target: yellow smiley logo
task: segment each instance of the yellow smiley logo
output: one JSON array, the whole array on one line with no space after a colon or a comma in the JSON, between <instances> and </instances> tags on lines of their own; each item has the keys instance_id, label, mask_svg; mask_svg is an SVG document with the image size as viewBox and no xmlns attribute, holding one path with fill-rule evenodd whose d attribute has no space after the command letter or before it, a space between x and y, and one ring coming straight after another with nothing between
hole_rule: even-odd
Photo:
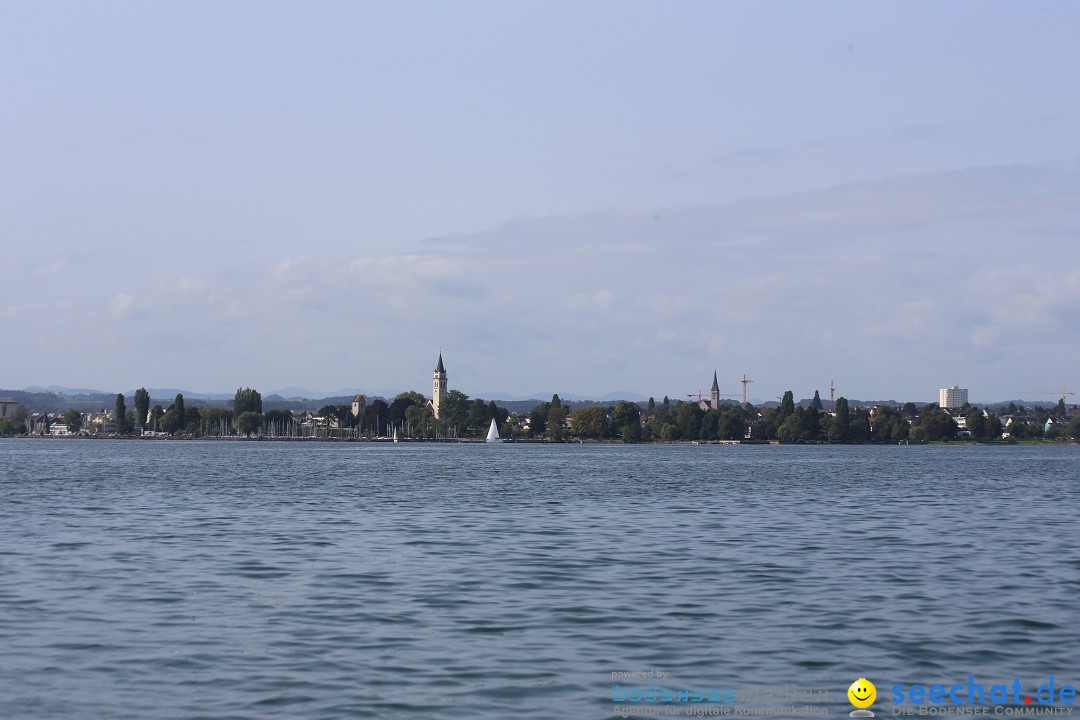
<instances>
[{"instance_id":1,"label":"yellow smiley logo","mask_svg":"<svg viewBox=\"0 0 1080 720\"><path fill-rule=\"evenodd\" d=\"M864 678L859 678L848 688L848 697L851 704L858 708L866 708L873 704L876 698L876 688L872 683Z\"/></svg>"}]
</instances>

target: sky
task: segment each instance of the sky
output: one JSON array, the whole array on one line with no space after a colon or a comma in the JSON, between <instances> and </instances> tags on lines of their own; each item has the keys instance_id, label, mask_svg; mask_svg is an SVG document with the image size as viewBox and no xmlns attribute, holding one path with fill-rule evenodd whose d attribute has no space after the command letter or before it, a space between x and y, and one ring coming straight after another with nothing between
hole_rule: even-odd
<instances>
[{"instance_id":1,"label":"sky","mask_svg":"<svg viewBox=\"0 0 1080 720\"><path fill-rule=\"evenodd\" d=\"M836 391L850 398L936 401L939 386L966 386L974 403L1023 397L1053 401L1052 390L1080 385L1080 92L1079 4L1066 2L762 3L696 2L109 2L0 3L0 269L1 388L54 384L123 392L139 386L231 393L236 387L429 391L440 347L452 387L475 396L587 398L614 392L677 398L709 389L715 368L723 394L740 394L745 372L753 400Z\"/></svg>"}]
</instances>

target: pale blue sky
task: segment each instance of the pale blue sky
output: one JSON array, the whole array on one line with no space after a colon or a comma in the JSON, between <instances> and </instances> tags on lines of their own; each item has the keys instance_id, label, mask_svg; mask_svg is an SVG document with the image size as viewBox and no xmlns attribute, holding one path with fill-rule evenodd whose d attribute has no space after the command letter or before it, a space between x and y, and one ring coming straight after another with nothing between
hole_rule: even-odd
<instances>
[{"instance_id":1,"label":"pale blue sky","mask_svg":"<svg viewBox=\"0 0 1080 720\"><path fill-rule=\"evenodd\" d=\"M617 390L672 397L706 388L716 367L726 392L737 393L742 372L756 379L751 394L769 400L789 388L803 398L835 381L841 393L857 398L936 399L936 387L959 383L979 402L1080 383L1080 132L1078 6L1071 3L495 3L259 2L0 3L0 229L4 275L0 309L5 351L0 387L54 384L123 390L142 385L226 392L238 386L430 390L431 369L442 345L453 386L469 393L596 395Z\"/></svg>"}]
</instances>

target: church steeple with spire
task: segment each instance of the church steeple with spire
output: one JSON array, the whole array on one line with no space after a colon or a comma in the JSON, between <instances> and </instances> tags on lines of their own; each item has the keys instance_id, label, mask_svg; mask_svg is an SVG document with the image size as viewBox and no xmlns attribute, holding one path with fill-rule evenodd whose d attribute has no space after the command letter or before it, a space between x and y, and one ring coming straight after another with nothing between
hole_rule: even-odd
<instances>
[{"instance_id":1,"label":"church steeple with spire","mask_svg":"<svg viewBox=\"0 0 1080 720\"><path fill-rule=\"evenodd\" d=\"M445 399L448 389L447 373L446 373L440 348L437 365L434 372L433 381L432 406L435 418L438 419L440 414L440 403Z\"/></svg>"},{"instance_id":2,"label":"church steeple with spire","mask_svg":"<svg viewBox=\"0 0 1080 720\"><path fill-rule=\"evenodd\" d=\"M717 375L716 371L714 369L714 376L711 389L711 396L710 400L712 409L715 410L719 409L719 389Z\"/></svg>"}]
</instances>

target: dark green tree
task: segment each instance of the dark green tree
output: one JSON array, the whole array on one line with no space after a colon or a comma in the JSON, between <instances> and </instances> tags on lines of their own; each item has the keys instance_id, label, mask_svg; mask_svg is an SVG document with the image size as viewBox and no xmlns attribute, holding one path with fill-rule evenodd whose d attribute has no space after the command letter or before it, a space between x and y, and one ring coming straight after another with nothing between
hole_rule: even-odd
<instances>
[{"instance_id":1,"label":"dark green tree","mask_svg":"<svg viewBox=\"0 0 1080 720\"><path fill-rule=\"evenodd\" d=\"M794 411L793 391L789 390L784 393L784 394L781 400L780 407L780 414L778 419L782 424Z\"/></svg>"},{"instance_id":2,"label":"dark green tree","mask_svg":"<svg viewBox=\"0 0 1080 720\"><path fill-rule=\"evenodd\" d=\"M390 423L395 426L399 426L403 424L407 421L406 412L409 408L417 404L414 398L407 393L402 393L397 396L389 406L388 411L388 415ZM426 400L425 402L420 404L426 404Z\"/></svg>"},{"instance_id":3,"label":"dark green tree","mask_svg":"<svg viewBox=\"0 0 1080 720\"><path fill-rule=\"evenodd\" d=\"M530 412L529 417L530 421L528 435L531 437L538 437L542 436L546 433L548 418L551 408L551 403L541 403L533 408Z\"/></svg>"},{"instance_id":4,"label":"dark green tree","mask_svg":"<svg viewBox=\"0 0 1080 720\"><path fill-rule=\"evenodd\" d=\"M851 420L848 433L850 442L861 443L869 442L870 436L870 419L869 412L863 408L857 408L852 414Z\"/></svg>"},{"instance_id":5,"label":"dark green tree","mask_svg":"<svg viewBox=\"0 0 1080 720\"><path fill-rule=\"evenodd\" d=\"M249 437L260 429L262 421L262 414L252 411L245 411L236 416L236 426L239 433Z\"/></svg>"},{"instance_id":6,"label":"dark green tree","mask_svg":"<svg viewBox=\"0 0 1080 720\"><path fill-rule=\"evenodd\" d=\"M161 431L163 418L166 413L165 409L159 403L151 410L150 417L150 426L156 431Z\"/></svg>"},{"instance_id":7,"label":"dark green tree","mask_svg":"<svg viewBox=\"0 0 1080 720\"><path fill-rule=\"evenodd\" d=\"M986 419L982 411L976 409L969 413L966 418L967 429L976 440L982 440L987 436Z\"/></svg>"},{"instance_id":8,"label":"dark green tree","mask_svg":"<svg viewBox=\"0 0 1080 720\"><path fill-rule=\"evenodd\" d=\"M263 410L261 394L257 391L248 387L238 388L235 394L233 404L233 411L236 416L246 412L262 413Z\"/></svg>"},{"instance_id":9,"label":"dark green tree","mask_svg":"<svg viewBox=\"0 0 1080 720\"><path fill-rule=\"evenodd\" d=\"M202 411L196 406L185 409L185 424L184 428L185 432L194 436L202 435Z\"/></svg>"},{"instance_id":10,"label":"dark green tree","mask_svg":"<svg viewBox=\"0 0 1080 720\"><path fill-rule=\"evenodd\" d=\"M221 408L208 408L203 412L202 416L205 434L212 436L220 436L227 433L232 434L229 430L231 422L231 413L227 409ZM287 411L278 411L284 412L291 417L291 413ZM158 405L154 410L161 409ZM150 416L153 417L154 413L153 411Z\"/></svg>"},{"instance_id":11,"label":"dark green tree","mask_svg":"<svg viewBox=\"0 0 1080 720\"><path fill-rule=\"evenodd\" d=\"M947 440L955 437L958 430L957 425L950 415L936 405L929 405L919 416L918 426L922 428L927 440Z\"/></svg>"},{"instance_id":12,"label":"dark green tree","mask_svg":"<svg viewBox=\"0 0 1080 720\"><path fill-rule=\"evenodd\" d=\"M1070 419L1066 424L1064 429L1065 435L1068 438L1075 441L1080 441L1080 414Z\"/></svg>"},{"instance_id":13,"label":"dark green tree","mask_svg":"<svg viewBox=\"0 0 1080 720\"><path fill-rule=\"evenodd\" d=\"M830 424L828 440L832 443L847 443L851 438L850 434L851 418L851 414L848 400L842 396L836 400L834 416Z\"/></svg>"},{"instance_id":14,"label":"dark green tree","mask_svg":"<svg viewBox=\"0 0 1080 720\"><path fill-rule=\"evenodd\" d=\"M476 437L486 436L487 431L492 417L489 412L489 405L481 398L477 398L471 402L466 418L467 434Z\"/></svg>"},{"instance_id":15,"label":"dark green tree","mask_svg":"<svg viewBox=\"0 0 1080 720\"><path fill-rule=\"evenodd\" d=\"M740 409L731 409L722 411L718 427L718 435L720 439L729 440L743 440L747 430L747 423Z\"/></svg>"},{"instance_id":16,"label":"dark green tree","mask_svg":"<svg viewBox=\"0 0 1080 720\"><path fill-rule=\"evenodd\" d=\"M78 433L80 431L82 424L82 414L74 409L70 409L64 414L63 419L69 433L74 434Z\"/></svg>"},{"instance_id":17,"label":"dark green tree","mask_svg":"<svg viewBox=\"0 0 1080 720\"><path fill-rule=\"evenodd\" d=\"M130 432L128 425L128 418L124 396L121 392L116 395L115 408L115 420L116 432L119 434L126 434Z\"/></svg>"},{"instance_id":18,"label":"dark green tree","mask_svg":"<svg viewBox=\"0 0 1080 720\"><path fill-rule=\"evenodd\" d=\"M701 421L704 413L696 403L680 402L676 404L675 413L675 422L677 429L679 439L686 439L691 440L700 438Z\"/></svg>"},{"instance_id":19,"label":"dark green tree","mask_svg":"<svg viewBox=\"0 0 1080 720\"><path fill-rule=\"evenodd\" d=\"M370 432L379 435L385 432L389 417L389 407L386 402L381 399L374 399L368 406L365 412L364 427Z\"/></svg>"},{"instance_id":20,"label":"dark green tree","mask_svg":"<svg viewBox=\"0 0 1080 720\"><path fill-rule=\"evenodd\" d=\"M549 439L558 442L563 442L565 433L565 420L568 415L567 409L563 407L557 395L555 395L548 413L547 424L547 435Z\"/></svg>"},{"instance_id":21,"label":"dark green tree","mask_svg":"<svg viewBox=\"0 0 1080 720\"><path fill-rule=\"evenodd\" d=\"M721 414L717 411L709 410L702 416L699 438L702 440L708 441L717 439L719 434L719 423Z\"/></svg>"},{"instance_id":22,"label":"dark green tree","mask_svg":"<svg viewBox=\"0 0 1080 720\"><path fill-rule=\"evenodd\" d=\"M1060 418L1064 418L1067 413L1064 397L1062 397L1058 402L1055 408L1054 412L1054 416Z\"/></svg>"},{"instance_id":23,"label":"dark green tree","mask_svg":"<svg viewBox=\"0 0 1080 720\"><path fill-rule=\"evenodd\" d=\"M183 430L186 426L186 413L183 395L178 393L174 399L173 410L175 414L175 422L177 430Z\"/></svg>"},{"instance_id":24,"label":"dark green tree","mask_svg":"<svg viewBox=\"0 0 1080 720\"><path fill-rule=\"evenodd\" d=\"M294 431L292 414L289 410L281 409L264 412L262 425L268 434L275 436L292 436ZM351 418L351 407L348 416ZM207 417L208 425L211 419Z\"/></svg>"},{"instance_id":25,"label":"dark green tree","mask_svg":"<svg viewBox=\"0 0 1080 720\"><path fill-rule=\"evenodd\" d=\"M148 391L144 388L138 388L134 394L134 400L136 423L137 427L141 429L146 425L150 403L150 397Z\"/></svg>"},{"instance_id":26,"label":"dark green tree","mask_svg":"<svg viewBox=\"0 0 1080 720\"><path fill-rule=\"evenodd\" d=\"M610 433L606 410L602 407L582 407L573 411L571 415L571 425L574 435L585 438L601 438L608 437Z\"/></svg>"},{"instance_id":27,"label":"dark green tree","mask_svg":"<svg viewBox=\"0 0 1080 720\"><path fill-rule=\"evenodd\" d=\"M636 403L624 401L618 401L611 412L611 418L613 426L620 432L629 424L640 424L640 410Z\"/></svg>"},{"instance_id":28,"label":"dark green tree","mask_svg":"<svg viewBox=\"0 0 1080 720\"><path fill-rule=\"evenodd\" d=\"M813 398L810 405L810 409L816 413L820 413L823 409L822 404L820 397L819 391L815 390Z\"/></svg>"},{"instance_id":29,"label":"dark green tree","mask_svg":"<svg viewBox=\"0 0 1080 720\"><path fill-rule=\"evenodd\" d=\"M986 429L985 431L987 439L998 440L1000 439L1003 431L1003 427L999 418L995 415L990 415L986 420Z\"/></svg>"}]
</instances>

